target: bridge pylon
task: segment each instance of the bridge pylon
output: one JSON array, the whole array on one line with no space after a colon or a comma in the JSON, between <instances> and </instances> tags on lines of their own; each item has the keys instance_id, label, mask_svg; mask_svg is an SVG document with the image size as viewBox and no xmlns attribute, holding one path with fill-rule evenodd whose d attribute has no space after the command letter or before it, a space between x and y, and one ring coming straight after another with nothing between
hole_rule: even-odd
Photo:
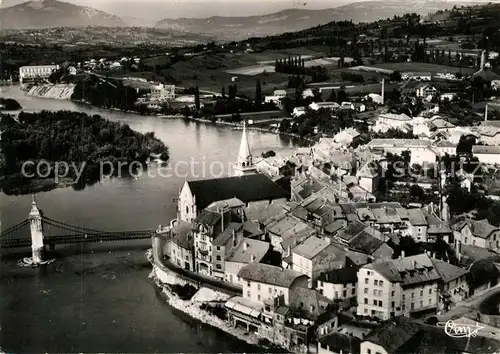
<instances>
[{"instance_id":1,"label":"bridge pylon","mask_svg":"<svg viewBox=\"0 0 500 354\"><path fill-rule=\"evenodd\" d=\"M32 196L32 205L30 213L28 218L30 222L30 227L32 246L32 260L34 264L41 264L44 260L44 242L42 220L42 214L37 205L34 194Z\"/></svg>"}]
</instances>

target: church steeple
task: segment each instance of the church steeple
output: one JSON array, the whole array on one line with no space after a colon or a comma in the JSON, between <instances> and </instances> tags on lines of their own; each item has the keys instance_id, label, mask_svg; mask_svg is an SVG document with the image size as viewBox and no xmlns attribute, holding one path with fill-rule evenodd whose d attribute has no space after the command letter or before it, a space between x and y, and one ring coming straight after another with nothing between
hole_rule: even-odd
<instances>
[{"instance_id":1,"label":"church steeple","mask_svg":"<svg viewBox=\"0 0 500 354\"><path fill-rule=\"evenodd\" d=\"M256 173L255 167L253 163L253 160L248 140L246 129L246 123L247 122L243 121L243 130L240 145L239 151L236 164L234 167L235 175L239 176Z\"/></svg>"}]
</instances>

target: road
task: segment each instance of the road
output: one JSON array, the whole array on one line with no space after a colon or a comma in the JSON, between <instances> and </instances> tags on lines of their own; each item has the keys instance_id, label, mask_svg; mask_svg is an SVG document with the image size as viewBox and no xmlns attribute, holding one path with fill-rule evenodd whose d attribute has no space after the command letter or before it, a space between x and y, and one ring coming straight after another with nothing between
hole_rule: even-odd
<instances>
[{"instance_id":1,"label":"road","mask_svg":"<svg viewBox=\"0 0 500 354\"><path fill-rule=\"evenodd\" d=\"M500 283L487 292L476 297L474 297L463 302L446 313L442 315L437 316L439 321L445 322L451 319L459 317L467 313L475 311L475 312L479 311L480 304L485 300L490 297L500 292Z\"/></svg>"}]
</instances>

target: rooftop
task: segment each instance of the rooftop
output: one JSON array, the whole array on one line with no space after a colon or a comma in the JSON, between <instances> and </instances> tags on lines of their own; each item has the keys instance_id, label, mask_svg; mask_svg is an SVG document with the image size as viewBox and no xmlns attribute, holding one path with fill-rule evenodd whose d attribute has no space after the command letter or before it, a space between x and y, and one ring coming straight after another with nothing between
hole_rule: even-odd
<instances>
[{"instance_id":1,"label":"rooftop","mask_svg":"<svg viewBox=\"0 0 500 354\"><path fill-rule=\"evenodd\" d=\"M265 264L257 263L250 263L239 270L238 277L245 279L245 280L268 284L286 288L289 288L297 279L302 277L307 278L307 276L292 270Z\"/></svg>"},{"instance_id":2,"label":"rooftop","mask_svg":"<svg viewBox=\"0 0 500 354\"><path fill-rule=\"evenodd\" d=\"M327 239L316 237L309 237L302 243L293 249L293 253L295 253L304 257L307 259L312 259L318 255L322 251L330 245L330 241Z\"/></svg>"},{"instance_id":3,"label":"rooftop","mask_svg":"<svg viewBox=\"0 0 500 354\"><path fill-rule=\"evenodd\" d=\"M361 340L357 338L353 337L337 332L332 333L318 338L318 342L324 345L327 345L331 352L341 353L340 352L356 354L360 353L360 348Z\"/></svg>"},{"instance_id":4,"label":"rooftop","mask_svg":"<svg viewBox=\"0 0 500 354\"><path fill-rule=\"evenodd\" d=\"M234 249L230 255L226 257L226 262L233 262L244 263L259 262L265 257L268 252L271 244L263 241L246 238L243 238L242 242L238 246L236 249Z\"/></svg>"},{"instance_id":5,"label":"rooftop","mask_svg":"<svg viewBox=\"0 0 500 354\"><path fill-rule=\"evenodd\" d=\"M329 283L336 284L349 284L349 283L353 284L357 282L357 273L360 267L358 266L353 266L351 267L347 267L345 268L332 270L321 274L317 280Z\"/></svg>"},{"instance_id":6,"label":"rooftop","mask_svg":"<svg viewBox=\"0 0 500 354\"><path fill-rule=\"evenodd\" d=\"M202 209L216 201L225 200L236 198L245 203L253 201L280 199L289 197L289 193L268 178L262 174L251 174L251 175L211 179L192 181L187 182L192 193L195 197L198 210Z\"/></svg>"}]
</instances>

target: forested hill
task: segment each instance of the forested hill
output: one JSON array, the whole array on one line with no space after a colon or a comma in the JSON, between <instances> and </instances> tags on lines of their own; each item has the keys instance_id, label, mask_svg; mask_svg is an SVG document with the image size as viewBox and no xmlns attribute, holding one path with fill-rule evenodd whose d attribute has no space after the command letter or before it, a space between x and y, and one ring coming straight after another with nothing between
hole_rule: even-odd
<instances>
[{"instance_id":1,"label":"forested hill","mask_svg":"<svg viewBox=\"0 0 500 354\"><path fill-rule=\"evenodd\" d=\"M63 111L53 112L43 111L39 113L30 113L20 112L18 123L9 115L2 115L0 122L1 139L0 168L0 175L20 175L23 162L28 161L38 162L43 160L52 165L56 162L64 162L84 167L84 174L86 181L90 182L99 176L99 167L104 163L117 169L119 163L125 163L127 168L134 162L145 164L152 154L161 154L162 160L168 160L168 149L163 142L156 138L153 133L142 134L134 131L127 125L107 120L97 115L91 116L84 113ZM54 178L53 171L47 178ZM70 170L69 178L75 177Z\"/></svg>"}]
</instances>

